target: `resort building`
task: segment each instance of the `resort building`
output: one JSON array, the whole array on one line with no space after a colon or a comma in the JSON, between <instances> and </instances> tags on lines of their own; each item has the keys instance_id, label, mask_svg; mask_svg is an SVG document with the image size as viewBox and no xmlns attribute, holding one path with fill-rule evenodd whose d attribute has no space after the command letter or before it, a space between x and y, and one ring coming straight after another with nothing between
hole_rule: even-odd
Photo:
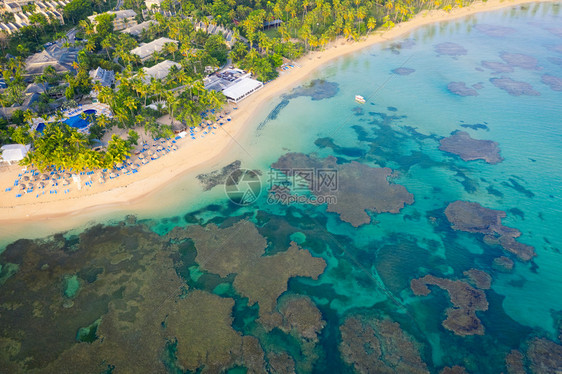
<instances>
[{"instance_id":1,"label":"resort building","mask_svg":"<svg viewBox=\"0 0 562 374\"><path fill-rule=\"evenodd\" d=\"M32 106L36 101L40 99L42 93L46 93L49 87L50 86L46 83L30 83L26 88L23 94L23 101L21 105L17 105L15 104L10 107L7 107L2 110L0 108L0 116L3 116L9 118L17 111L23 111L30 110L35 111L34 107Z\"/></svg>"},{"instance_id":2,"label":"resort building","mask_svg":"<svg viewBox=\"0 0 562 374\"><path fill-rule=\"evenodd\" d=\"M16 31L17 31L19 27L17 25L10 22L8 23L0 23L0 31L4 32L9 35L10 35Z\"/></svg>"},{"instance_id":3,"label":"resort building","mask_svg":"<svg viewBox=\"0 0 562 374\"><path fill-rule=\"evenodd\" d=\"M25 26L29 26L33 23L28 18L34 13L41 14L46 17L49 22L53 19L57 19L62 24L64 24L63 12L62 9L69 1L65 0L39 1L34 1L25 0L21 1L17 1L3 2L0 6L0 13L12 13L14 16L14 22L0 23L0 32L11 34ZM34 3L36 7L34 12L24 11L21 6L29 4L30 3Z\"/></svg>"},{"instance_id":4,"label":"resort building","mask_svg":"<svg viewBox=\"0 0 562 374\"><path fill-rule=\"evenodd\" d=\"M253 93L263 87L263 83L251 78L251 74L240 69L232 68L228 68L206 77L204 80L205 89L209 90L220 91L227 97L228 101L237 103Z\"/></svg>"},{"instance_id":5,"label":"resort building","mask_svg":"<svg viewBox=\"0 0 562 374\"><path fill-rule=\"evenodd\" d=\"M163 79L167 77L171 68L175 66L179 68L182 66L174 61L166 60L155 65L149 68L143 68L145 75L144 80L143 78L144 83L149 83L153 78L159 80Z\"/></svg>"},{"instance_id":6,"label":"resort building","mask_svg":"<svg viewBox=\"0 0 562 374\"><path fill-rule=\"evenodd\" d=\"M263 87L263 83L248 77L246 77L222 91L223 93L230 102L238 103L239 102L256 91Z\"/></svg>"},{"instance_id":7,"label":"resort building","mask_svg":"<svg viewBox=\"0 0 562 374\"><path fill-rule=\"evenodd\" d=\"M30 145L12 144L3 145L0 149L2 152L1 153L0 160L9 164L12 164L13 161L17 163L22 160L30 149Z\"/></svg>"},{"instance_id":8,"label":"resort building","mask_svg":"<svg viewBox=\"0 0 562 374\"><path fill-rule=\"evenodd\" d=\"M154 52L161 52L163 48L166 43L178 43L178 41L166 37L162 37L149 43L144 43L139 46L131 51L131 53L136 55L140 57L141 61L145 61L152 57Z\"/></svg>"},{"instance_id":9,"label":"resort building","mask_svg":"<svg viewBox=\"0 0 562 374\"><path fill-rule=\"evenodd\" d=\"M16 2L4 2L3 5L3 12L13 13L22 12L22 9L20 5Z\"/></svg>"},{"instance_id":10,"label":"resort building","mask_svg":"<svg viewBox=\"0 0 562 374\"><path fill-rule=\"evenodd\" d=\"M233 46L236 40L235 36L233 31L222 26L218 26L212 23L205 24L204 22L198 22L194 23L195 31L202 30L212 35L215 35L221 33L224 37L226 42L229 47Z\"/></svg>"},{"instance_id":11,"label":"resort building","mask_svg":"<svg viewBox=\"0 0 562 374\"><path fill-rule=\"evenodd\" d=\"M103 14L108 14L115 15L113 22L114 30L116 31L123 30L130 27L137 25L137 22L135 18L138 14L132 10L119 10L117 11L109 11ZM88 17L88 18L93 25L97 25L96 17L101 14L95 14Z\"/></svg>"},{"instance_id":12,"label":"resort building","mask_svg":"<svg viewBox=\"0 0 562 374\"><path fill-rule=\"evenodd\" d=\"M151 25L155 23L154 21L150 20L127 28L121 31L122 33L126 33L136 37L139 37L142 33L143 31L148 29Z\"/></svg>"},{"instance_id":13,"label":"resort building","mask_svg":"<svg viewBox=\"0 0 562 374\"><path fill-rule=\"evenodd\" d=\"M106 70L100 67L99 66L96 70L92 70L89 74L92 79L93 83L99 82L102 86L106 87L110 87L114 84L115 80L115 74L113 70Z\"/></svg>"},{"instance_id":14,"label":"resort building","mask_svg":"<svg viewBox=\"0 0 562 374\"><path fill-rule=\"evenodd\" d=\"M266 30L271 28L275 28L280 26L283 22L282 20L278 19L275 20L267 21L263 23L263 29Z\"/></svg>"},{"instance_id":15,"label":"resort building","mask_svg":"<svg viewBox=\"0 0 562 374\"><path fill-rule=\"evenodd\" d=\"M41 75L47 66L53 66L58 74L74 70L73 64L77 59L79 48L74 47L66 48L62 48L57 44L53 44L42 51L31 56L26 59L26 70L28 75Z\"/></svg>"},{"instance_id":16,"label":"resort building","mask_svg":"<svg viewBox=\"0 0 562 374\"><path fill-rule=\"evenodd\" d=\"M204 86L206 90L222 91L227 88L231 86L237 82L247 77L251 77L251 74L244 71L244 70L233 68L228 68L215 73L208 76L204 79Z\"/></svg>"},{"instance_id":17,"label":"resort building","mask_svg":"<svg viewBox=\"0 0 562 374\"><path fill-rule=\"evenodd\" d=\"M155 8L160 8L164 0L145 0L145 4L147 8L147 9L151 10Z\"/></svg>"}]
</instances>

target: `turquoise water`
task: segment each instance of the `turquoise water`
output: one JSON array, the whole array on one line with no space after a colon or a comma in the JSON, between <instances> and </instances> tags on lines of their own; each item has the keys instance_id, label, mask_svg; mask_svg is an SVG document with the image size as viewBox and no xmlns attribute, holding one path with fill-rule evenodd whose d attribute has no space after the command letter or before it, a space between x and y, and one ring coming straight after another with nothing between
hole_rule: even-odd
<instances>
[{"instance_id":1,"label":"turquoise water","mask_svg":"<svg viewBox=\"0 0 562 374\"><path fill-rule=\"evenodd\" d=\"M141 217L38 240L20 240L7 246L0 257L1 339L3 350L0 360L13 373L48 367L52 373L79 367L85 372L118 369L157 372L194 372L203 367L210 372L383 372L440 372L444 367L463 366L470 373L516 372L515 350L521 355L520 364L531 373L554 372L562 367L561 325L562 317L562 231L562 201L559 193L562 180L562 87L544 83L546 75L562 79L562 3L524 5L423 27L402 38L336 60L318 70L302 87L273 101L220 167L238 159L245 168L261 171L262 192L258 200L245 207L230 203L221 184L203 193L184 178L161 193L175 198L174 206L154 217ZM291 151L319 159L334 155L340 167L354 161L373 167L388 167L394 171L392 182L404 186L415 200L396 213L369 213L370 223L355 227L322 205L295 203L288 206L268 200L270 166ZM526 262L479 234L452 229L444 208L456 200L476 202L484 207L504 211L503 225L520 230L519 242L534 246L537 256ZM503 162L467 161L439 149L439 141L459 129L473 138L498 142ZM464 312L463 297L486 297L487 309L473 312L484 330L463 335L444 322L452 303L447 287ZM411 281L429 275L441 278L426 297L414 292ZM481 270L491 277L490 289L466 278L467 269ZM514 87L527 93L516 96L495 85L497 79L528 83ZM371 182L364 174L349 181L340 173L340 182L363 187ZM464 82L466 97L448 89L450 82ZM503 256L514 262L512 270L499 267L494 261ZM380 192L374 190L352 203L359 205ZM352 100L358 93L368 100L363 106ZM290 242L303 248L294 253Z\"/></svg>"}]
</instances>

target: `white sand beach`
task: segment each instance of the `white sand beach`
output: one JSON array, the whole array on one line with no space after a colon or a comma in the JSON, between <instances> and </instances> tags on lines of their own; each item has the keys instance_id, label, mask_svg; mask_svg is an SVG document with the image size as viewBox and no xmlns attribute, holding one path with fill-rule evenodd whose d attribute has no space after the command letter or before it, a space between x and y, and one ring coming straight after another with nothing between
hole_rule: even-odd
<instances>
[{"instance_id":1,"label":"white sand beach","mask_svg":"<svg viewBox=\"0 0 562 374\"><path fill-rule=\"evenodd\" d=\"M322 65L334 59L372 45L399 37L423 25L462 17L477 13L530 2L526 0L490 0L486 2L479 2L465 8L454 9L450 12L440 11L422 12L411 20L397 25L391 30L376 33L358 42L349 42L339 39L324 51L312 52L296 62L298 67L291 69L239 104L237 109L231 113L232 120L214 130L215 134L193 140L189 137L177 141L178 149L171 152L138 168L138 172L107 180L103 185L94 180L92 185L79 189L71 187L65 195L64 188L59 188L58 194L51 194L46 187L46 193L36 198L37 191L17 198L15 190L4 192L5 188L11 187L21 170L21 166L13 165L0 170L0 220L5 230L10 230L10 226L24 223L35 224L63 217L73 218L64 220L65 224L56 225L62 229L76 226L77 218L82 215L89 216L95 211L133 207L138 208L145 204L153 206L158 199L156 191L170 184L172 180L188 172L200 171L204 172L211 166L215 166L229 149L236 146L236 139L240 137L262 107L272 99L296 86Z\"/></svg>"}]
</instances>

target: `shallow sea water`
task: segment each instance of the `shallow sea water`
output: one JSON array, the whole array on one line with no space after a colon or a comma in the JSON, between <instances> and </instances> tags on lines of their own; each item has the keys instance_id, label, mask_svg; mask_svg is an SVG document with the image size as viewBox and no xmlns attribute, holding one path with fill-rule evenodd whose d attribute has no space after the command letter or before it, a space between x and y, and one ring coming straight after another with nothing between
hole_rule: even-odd
<instances>
[{"instance_id":1,"label":"shallow sea water","mask_svg":"<svg viewBox=\"0 0 562 374\"><path fill-rule=\"evenodd\" d=\"M398 372L439 372L446 367L461 366L471 373L517 372L518 364L529 372L554 372L562 367L562 253L562 199L559 193L562 183L562 89L542 82L544 76L562 77L562 18L562 3L524 5L419 28L400 40L371 47L323 66L303 87L273 101L221 167L237 159L247 168L261 172L261 194L255 203L241 207L227 200L222 184L202 193L191 175L166 188L165 195L175 194L176 204L156 217L130 212L138 217L37 240L23 239L8 245L0 256L0 366L6 372L199 372ZM317 158L336 157L339 166L355 161L375 168L388 167L394 171L391 183L404 186L415 200L396 213L369 213L370 223L354 227L323 205L271 203L268 197L272 165L290 151ZM502 224L520 230L519 242L534 246L537 256L526 262L476 233L453 230L444 209L458 199L505 212ZM460 129L473 138L498 142L504 161L492 165L481 160L467 161L439 149L439 141ZM454 298L468 297L473 306L485 299L487 307L474 313L484 329L463 334L444 323ZM529 83L533 90L516 97L493 84L497 78ZM411 281L431 274L448 286L430 285L427 297L414 293ZM479 287L463 272L475 268L491 276L491 288ZM472 96L459 96L447 88L451 82L464 82ZM493 261L502 255L514 261L513 270L500 269ZM504 64L505 72L495 72L481 64L486 61ZM358 176L350 181L340 172L340 183L366 184L366 177ZM359 93L368 101L363 106L352 99Z\"/></svg>"}]
</instances>

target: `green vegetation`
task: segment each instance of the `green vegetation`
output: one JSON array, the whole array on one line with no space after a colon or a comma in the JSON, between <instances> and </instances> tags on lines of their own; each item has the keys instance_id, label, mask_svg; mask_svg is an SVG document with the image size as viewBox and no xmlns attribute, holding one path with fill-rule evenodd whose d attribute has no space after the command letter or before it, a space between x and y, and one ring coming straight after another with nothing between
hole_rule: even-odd
<instances>
[{"instance_id":1,"label":"green vegetation","mask_svg":"<svg viewBox=\"0 0 562 374\"><path fill-rule=\"evenodd\" d=\"M89 146L89 140L87 136L79 132L75 129L63 123L52 122L47 124L41 136L33 135L33 150L28 153L22 162L23 165L33 166L42 171L46 170L54 166L58 168L79 170L90 169L94 169L102 167L112 167L115 163L124 161L128 155L130 156L131 144L128 142L114 135L108 145L106 152L99 152L92 150Z\"/></svg>"},{"instance_id":2,"label":"green vegetation","mask_svg":"<svg viewBox=\"0 0 562 374\"><path fill-rule=\"evenodd\" d=\"M173 14L165 16L157 12L150 15L154 22L137 38L115 31L113 24L114 15L102 14L115 5L116 0L73 0L63 8L65 25L36 12L30 19L34 25L22 28L10 38L0 31L0 46L5 54L9 53L16 58L0 58L1 73L6 86L0 93L0 104L5 118L8 107L22 105L29 80L25 80L24 57L42 48L44 43L59 39L64 47L71 46L65 32L75 26L78 32L75 46L81 47L73 72L60 74L50 67L34 78L34 82L48 84L48 90L40 95L31 109L46 116L54 113L58 121L47 126L42 135L30 133L29 122L35 114L29 110L9 110L11 119L0 119L0 142L32 143L34 147L24 162L45 169L52 166L78 169L104 167L110 167L124 158L138 141L138 135L133 129L143 129L154 137L166 137L172 134L172 126L159 125L156 118L169 113L173 125L196 126L203 121L202 115L213 109L220 109L226 100L221 93L205 91L202 80L205 72L229 64L234 64L254 74L259 80L268 81L276 78L284 59L293 60L312 50L322 49L340 36L354 41L377 28L388 29L421 11L440 8L447 10L465 5L471 0L397 0L281 0L262 2L243 0L216 0L209 2L198 0L165 1L161 8ZM82 101L93 89L99 101L110 105L114 118L100 117L88 119L92 122L89 138L60 122L63 118L60 110ZM168 43L144 63L130 51L141 43L149 42L160 37L169 37L179 43ZM127 141L114 135L105 152L93 151L90 146L91 139L99 139L114 126L130 129ZM98 67L116 72L116 86L106 87L92 83L88 72ZM148 77L144 69L167 59L180 64L171 68L166 78L158 80ZM232 30L236 42L229 48L223 34L210 35L206 31L212 23ZM142 0L125 0L123 9L134 9L139 14L138 21L143 21L141 13L145 6ZM273 20L282 20L280 24L267 29L263 24ZM94 26L86 17L98 11ZM25 5L28 11L35 12L35 4ZM195 24L204 26L196 31ZM14 16L2 15L6 19Z\"/></svg>"}]
</instances>

